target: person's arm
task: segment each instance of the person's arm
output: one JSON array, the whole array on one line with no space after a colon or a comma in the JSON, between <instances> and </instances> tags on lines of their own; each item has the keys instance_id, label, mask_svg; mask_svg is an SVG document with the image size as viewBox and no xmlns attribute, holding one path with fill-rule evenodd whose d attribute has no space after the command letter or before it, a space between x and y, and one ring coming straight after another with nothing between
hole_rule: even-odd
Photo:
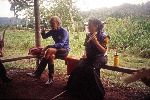
<instances>
[{"instance_id":1,"label":"person's arm","mask_svg":"<svg viewBox=\"0 0 150 100\"><path fill-rule=\"evenodd\" d=\"M49 32L45 33L45 29L42 29L41 34L42 38L45 39L51 36L53 32L50 30Z\"/></svg>"},{"instance_id":2,"label":"person's arm","mask_svg":"<svg viewBox=\"0 0 150 100\"><path fill-rule=\"evenodd\" d=\"M98 41L96 36L95 35L92 39L93 43L95 44L99 51L105 53L107 50L108 39L107 38L109 37L107 37L104 39L103 44L100 44L99 41Z\"/></svg>"},{"instance_id":3,"label":"person's arm","mask_svg":"<svg viewBox=\"0 0 150 100\"><path fill-rule=\"evenodd\" d=\"M60 42L53 45L49 45L48 47L58 48L62 48L67 40L69 36L69 35L67 31L63 31L62 34L63 34L61 38L63 38L59 41Z\"/></svg>"}]
</instances>

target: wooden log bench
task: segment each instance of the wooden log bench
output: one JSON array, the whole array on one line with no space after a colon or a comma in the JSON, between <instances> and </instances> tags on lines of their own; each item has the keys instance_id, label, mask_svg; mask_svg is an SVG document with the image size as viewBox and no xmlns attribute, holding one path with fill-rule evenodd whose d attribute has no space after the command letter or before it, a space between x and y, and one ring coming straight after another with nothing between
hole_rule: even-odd
<instances>
[{"instance_id":1,"label":"wooden log bench","mask_svg":"<svg viewBox=\"0 0 150 100\"><path fill-rule=\"evenodd\" d=\"M15 61L20 60L27 59L36 58L40 59L42 57L40 55L42 48L38 48L34 47L30 49L29 50L29 55L20 57L10 58L6 59L2 59L2 63ZM75 57L69 57L69 56L63 59L60 60L64 60L66 65L67 65L67 74L70 75L71 73L75 68L79 61L79 59ZM120 72L127 73L128 74L132 74L134 72L139 71L137 69L133 69L124 67L117 67L106 65L102 66L103 70L104 69Z\"/></svg>"},{"instance_id":2,"label":"wooden log bench","mask_svg":"<svg viewBox=\"0 0 150 100\"><path fill-rule=\"evenodd\" d=\"M64 60L66 65L67 65L67 73L69 76L74 69L78 63L79 61L80 60L74 57L68 57L70 56L67 57L61 60ZM102 66L103 69L107 69L108 70L120 72L124 73L131 74L139 70L137 69L135 69L123 67L117 67L106 65ZM28 55L26 56L18 57L5 59L1 59L2 61L2 63L10 62L19 60L28 59L35 58L39 58L39 56L33 55Z\"/></svg>"},{"instance_id":3,"label":"wooden log bench","mask_svg":"<svg viewBox=\"0 0 150 100\"><path fill-rule=\"evenodd\" d=\"M40 59L41 58L40 54L41 56L41 52L43 48L39 47L40 48L34 47L32 48L31 49L30 47L29 52L27 56L19 57L12 58L6 59L2 59L2 63L15 61L24 59L28 59L35 58ZM74 57L69 57L69 56L61 60L64 60L66 65L67 65L67 73L69 76L74 69L78 63L79 61L79 59ZM114 71L121 72L129 74L133 74L131 73L138 71L137 69L133 69L124 67L117 67L106 65L102 66L103 69L111 70Z\"/></svg>"},{"instance_id":4,"label":"wooden log bench","mask_svg":"<svg viewBox=\"0 0 150 100\"><path fill-rule=\"evenodd\" d=\"M1 59L2 63L15 61L20 60L26 59L37 58L37 56L31 55L26 55L28 56L17 57L5 59Z\"/></svg>"},{"instance_id":5,"label":"wooden log bench","mask_svg":"<svg viewBox=\"0 0 150 100\"><path fill-rule=\"evenodd\" d=\"M15 61L24 59L28 59L35 58L40 59L41 52L43 48L42 47L36 48L38 47L34 47L29 49L29 53L28 53L29 55L21 57L18 57L6 59L2 59L2 63ZM76 66L76 65L79 61L80 60L74 57L67 57L61 60L65 60L65 62L67 66L67 74L70 75L73 70ZM124 67L117 67L106 65L101 67L104 69L110 70L114 71L121 72L129 74L133 74L131 73L138 71L137 69L133 69ZM4 38L5 30L3 33L2 43L1 41L0 44L5 44L4 43ZM2 45L2 47L0 47L1 48L5 46Z\"/></svg>"},{"instance_id":6,"label":"wooden log bench","mask_svg":"<svg viewBox=\"0 0 150 100\"><path fill-rule=\"evenodd\" d=\"M129 68L125 67L119 67L121 66L117 67L108 65L103 65L102 68L105 69L109 70L114 71L120 72L128 74L133 74L133 73L138 71L138 69ZM79 61L80 60L74 57L67 57L64 59L67 66L67 74L70 75L71 73L75 68Z\"/></svg>"},{"instance_id":7,"label":"wooden log bench","mask_svg":"<svg viewBox=\"0 0 150 100\"><path fill-rule=\"evenodd\" d=\"M100 66L104 69L105 69L113 71L120 72L128 74L132 74L135 75L132 73L137 72L138 73L142 70L140 69L136 69L124 67L119 67L121 66L118 67L106 65L102 65L104 66ZM80 60L72 57L67 57L63 60L65 60L67 67L67 73L69 76L74 69L75 69L77 64L78 64L79 61ZM150 87L150 79L143 77L145 78L140 77L137 77L137 79L141 79L142 82L146 85Z\"/></svg>"}]
</instances>

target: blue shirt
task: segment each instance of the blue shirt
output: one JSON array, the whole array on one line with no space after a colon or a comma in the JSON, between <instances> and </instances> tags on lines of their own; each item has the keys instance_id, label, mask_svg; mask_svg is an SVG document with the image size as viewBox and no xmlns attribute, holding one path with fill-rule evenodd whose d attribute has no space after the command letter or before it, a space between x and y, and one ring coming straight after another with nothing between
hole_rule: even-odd
<instances>
[{"instance_id":1,"label":"blue shirt","mask_svg":"<svg viewBox=\"0 0 150 100\"><path fill-rule=\"evenodd\" d=\"M52 37L55 42L55 44L53 45L48 45L49 48L64 49L70 50L68 49L70 49L69 46L69 36L68 32L63 28L61 27L56 30L51 30L45 34L45 32L42 32L41 34L43 39L45 39L49 37Z\"/></svg>"}]
</instances>

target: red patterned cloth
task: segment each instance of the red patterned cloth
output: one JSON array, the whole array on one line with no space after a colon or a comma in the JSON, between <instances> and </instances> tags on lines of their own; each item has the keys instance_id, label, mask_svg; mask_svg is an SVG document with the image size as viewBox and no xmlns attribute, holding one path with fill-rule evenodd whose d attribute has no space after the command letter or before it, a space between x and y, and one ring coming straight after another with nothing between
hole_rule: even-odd
<instances>
[{"instance_id":1,"label":"red patterned cloth","mask_svg":"<svg viewBox=\"0 0 150 100\"><path fill-rule=\"evenodd\" d=\"M29 50L29 54L34 55L41 55L41 53L43 49L42 47L37 47L39 48L36 47L31 48Z\"/></svg>"}]
</instances>

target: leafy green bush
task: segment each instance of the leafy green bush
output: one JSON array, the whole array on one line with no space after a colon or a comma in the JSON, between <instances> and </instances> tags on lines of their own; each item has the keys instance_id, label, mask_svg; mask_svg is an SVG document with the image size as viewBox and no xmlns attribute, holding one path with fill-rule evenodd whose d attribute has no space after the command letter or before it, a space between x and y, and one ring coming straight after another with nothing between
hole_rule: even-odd
<instances>
[{"instance_id":1,"label":"leafy green bush","mask_svg":"<svg viewBox=\"0 0 150 100\"><path fill-rule=\"evenodd\" d=\"M150 21L147 19L134 19L129 17L127 18L121 19L113 18L109 18L105 21L107 22L105 29L109 34L111 38L110 44L110 48L116 48L121 51L121 50L125 50L125 49L132 53L136 55L140 53L138 52L143 52L144 49L144 54L147 53L149 53L149 51L147 51L150 47L149 42L150 44ZM146 56L141 56L144 57L148 57Z\"/></svg>"},{"instance_id":2,"label":"leafy green bush","mask_svg":"<svg viewBox=\"0 0 150 100\"><path fill-rule=\"evenodd\" d=\"M140 56L146 58L150 58L150 49L146 49L140 52Z\"/></svg>"}]
</instances>

